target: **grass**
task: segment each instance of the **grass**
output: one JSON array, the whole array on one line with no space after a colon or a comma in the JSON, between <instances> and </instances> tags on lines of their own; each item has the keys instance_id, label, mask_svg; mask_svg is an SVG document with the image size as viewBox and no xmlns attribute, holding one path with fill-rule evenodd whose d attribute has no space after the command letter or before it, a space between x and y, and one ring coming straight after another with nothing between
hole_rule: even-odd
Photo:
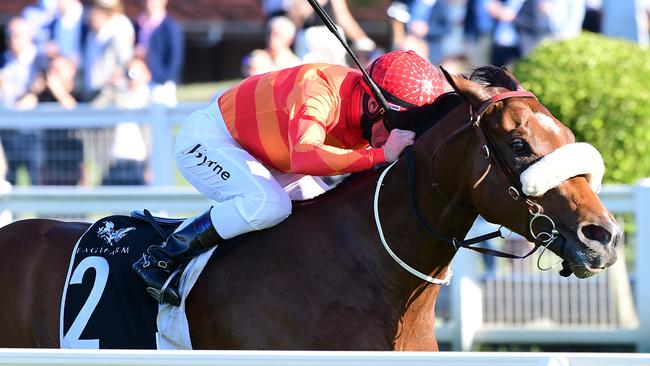
<instances>
[{"instance_id":1,"label":"grass","mask_svg":"<svg viewBox=\"0 0 650 366\"><path fill-rule=\"evenodd\" d=\"M187 84L179 86L177 93L179 102L204 102L209 101L218 91L223 91L236 84L240 80L228 80L228 81L197 83Z\"/></svg>"}]
</instances>

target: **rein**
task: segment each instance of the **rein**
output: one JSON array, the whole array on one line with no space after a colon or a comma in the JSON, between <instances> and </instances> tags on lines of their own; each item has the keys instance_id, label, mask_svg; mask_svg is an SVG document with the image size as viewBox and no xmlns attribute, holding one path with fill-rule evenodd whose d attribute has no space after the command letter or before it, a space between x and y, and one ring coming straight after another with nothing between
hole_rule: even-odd
<instances>
[{"instance_id":1,"label":"rein","mask_svg":"<svg viewBox=\"0 0 650 366\"><path fill-rule=\"evenodd\" d=\"M535 246L525 255L517 255L492 249L472 246L475 244L498 237L505 238L501 231L502 225L495 231L469 239L461 240L438 233L427 224L418 208L415 184L415 159L412 146L406 147L405 152L408 173L410 205L417 222L428 234L439 240L452 245L456 251L461 248L466 248L484 254L513 259L520 259L527 258L541 246L543 250L537 261L537 265L540 270L549 270L560 262L543 269L540 264L540 259L548 248L557 238L559 233L552 219L543 213L543 208L522 192L522 186L521 181L507 162L485 125L481 123L482 116L489 107L502 100L516 97L537 99L533 93L521 90L501 93L496 95L485 101L475 110L470 106L470 123L462 126L450 134L434 151L432 155L432 160L440 146L472 127L478 137L481 144L485 159L489 161L486 171L479 181L485 178L489 172L492 164L498 167L497 172L508 188L508 193L511 198L526 205L530 216L529 225L529 231L535 242ZM378 201L383 179L396 162L394 162L383 171L378 180L375 193L374 207L376 223L382 243L387 251L395 261L408 271L421 279L434 284L449 284L451 276L451 269L449 269L444 279L433 278L418 271L411 267L398 257L389 247L384 236L379 217ZM552 229L548 231L535 232L533 226L534 222L544 220L549 222ZM445 197L434 182L434 186L442 197L452 206L467 209L452 202Z\"/></svg>"},{"instance_id":2,"label":"rein","mask_svg":"<svg viewBox=\"0 0 650 366\"><path fill-rule=\"evenodd\" d=\"M444 279L440 279L429 276L417 270L410 266L401 259L392 251L385 238L381 224L381 221L379 215L379 193L385 177L389 170L396 164L398 160L396 160L383 171L380 176L377 183L374 198L374 216L380 238L385 249L394 260L407 271L419 278L429 283L441 285L449 285L453 273L449 267Z\"/></svg>"}]
</instances>

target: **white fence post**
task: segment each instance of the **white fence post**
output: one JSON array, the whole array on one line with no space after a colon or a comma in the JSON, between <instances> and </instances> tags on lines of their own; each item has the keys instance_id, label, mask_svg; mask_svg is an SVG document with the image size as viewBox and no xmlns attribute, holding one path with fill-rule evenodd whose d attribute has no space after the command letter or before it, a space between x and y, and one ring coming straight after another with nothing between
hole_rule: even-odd
<instances>
[{"instance_id":1,"label":"white fence post","mask_svg":"<svg viewBox=\"0 0 650 366\"><path fill-rule=\"evenodd\" d=\"M476 264L477 254L468 250L460 249L453 258L453 266L454 276L452 279L452 294L451 303L454 320L456 324L455 330L456 335L453 345L454 350L468 351L472 348L476 331L481 328L483 320L483 299L482 288L477 278Z\"/></svg>"},{"instance_id":2,"label":"white fence post","mask_svg":"<svg viewBox=\"0 0 650 366\"><path fill-rule=\"evenodd\" d=\"M150 107L152 139L152 149L150 161L153 177L153 185L162 186L166 185L169 186L174 184L173 168L175 165L173 148L174 144L174 140L172 130L172 126L169 120L167 108L161 104L154 104Z\"/></svg>"},{"instance_id":3,"label":"white fence post","mask_svg":"<svg viewBox=\"0 0 650 366\"><path fill-rule=\"evenodd\" d=\"M647 260L650 259L650 210L648 206L650 202L650 178L639 181L635 188L636 236L636 256L635 260L636 264L636 282L634 287L636 298L636 303L639 304L638 319L639 317L637 352L650 352L650 311L645 310L645 306L650 304L650 267Z\"/></svg>"}]
</instances>

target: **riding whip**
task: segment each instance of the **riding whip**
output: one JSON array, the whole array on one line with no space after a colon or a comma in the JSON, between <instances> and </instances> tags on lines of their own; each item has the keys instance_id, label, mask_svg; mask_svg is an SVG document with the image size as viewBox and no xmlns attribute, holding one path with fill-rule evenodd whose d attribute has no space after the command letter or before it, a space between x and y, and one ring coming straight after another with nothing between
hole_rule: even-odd
<instances>
[{"instance_id":1,"label":"riding whip","mask_svg":"<svg viewBox=\"0 0 650 366\"><path fill-rule=\"evenodd\" d=\"M377 84L373 81L347 43L338 31L337 26L325 10L321 6L318 2L318 0L307 0L314 10L319 16L325 25L335 36L340 42L347 52L351 57L356 65L363 74L363 78L366 82L375 98L384 110L385 112L385 117L390 120L392 119L392 111Z\"/></svg>"}]
</instances>

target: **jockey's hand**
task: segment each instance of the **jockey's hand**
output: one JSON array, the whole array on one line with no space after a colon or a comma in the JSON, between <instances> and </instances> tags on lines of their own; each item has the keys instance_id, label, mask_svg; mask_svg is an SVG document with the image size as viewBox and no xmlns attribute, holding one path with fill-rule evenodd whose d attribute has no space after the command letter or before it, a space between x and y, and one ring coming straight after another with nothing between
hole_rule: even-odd
<instances>
[{"instance_id":1,"label":"jockey's hand","mask_svg":"<svg viewBox=\"0 0 650 366\"><path fill-rule=\"evenodd\" d=\"M415 132L411 131L398 129L395 129L390 132L390 134L383 147L384 154L387 162L394 162L400 155L405 148L410 145L414 143L415 136Z\"/></svg>"}]
</instances>

